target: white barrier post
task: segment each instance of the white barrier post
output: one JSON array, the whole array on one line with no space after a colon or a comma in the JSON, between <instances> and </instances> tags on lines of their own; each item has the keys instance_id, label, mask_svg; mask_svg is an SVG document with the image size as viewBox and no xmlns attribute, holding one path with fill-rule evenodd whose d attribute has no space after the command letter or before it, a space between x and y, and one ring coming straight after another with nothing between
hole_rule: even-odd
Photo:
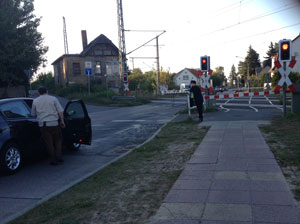
<instances>
[{"instance_id":1,"label":"white barrier post","mask_svg":"<svg viewBox=\"0 0 300 224\"><path fill-rule=\"evenodd\" d=\"M187 94L188 106L188 116L191 117L190 104L190 98L189 94Z\"/></svg>"}]
</instances>

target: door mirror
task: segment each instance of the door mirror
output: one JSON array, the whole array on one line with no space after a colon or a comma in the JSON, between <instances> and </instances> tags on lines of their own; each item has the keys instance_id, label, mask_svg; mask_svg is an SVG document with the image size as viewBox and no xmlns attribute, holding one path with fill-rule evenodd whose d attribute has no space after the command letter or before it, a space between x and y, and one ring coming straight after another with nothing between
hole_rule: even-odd
<instances>
[{"instance_id":1,"label":"door mirror","mask_svg":"<svg viewBox=\"0 0 300 224\"><path fill-rule=\"evenodd\" d=\"M69 110L71 111L67 111L67 114L68 116L72 116L77 112L73 110Z\"/></svg>"},{"instance_id":2,"label":"door mirror","mask_svg":"<svg viewBox=\"0 0 300 224\"><path fill-rule=\"evenodd\" d=\"M81 118L85 118L85 113L83 107L81 103L81 101L73 101L75 102L70 102L67 106L65 112L65 116L68 117L77 119Z\"/></svg>"}]
</instances>

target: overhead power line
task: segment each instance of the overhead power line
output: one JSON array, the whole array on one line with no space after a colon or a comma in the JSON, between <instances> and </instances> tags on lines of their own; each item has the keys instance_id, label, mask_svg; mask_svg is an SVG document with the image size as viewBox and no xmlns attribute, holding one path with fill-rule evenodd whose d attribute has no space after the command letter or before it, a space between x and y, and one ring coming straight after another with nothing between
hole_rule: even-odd
<instances>
[{"instance_id":1,"label":"overhead power line","mask_svg":"<svg viewBox=\"0 0 300 224\"><path fill-rule=\"evenodd\" d=\"M229 43L241 40L246 39L257 36L262 35L273 32L288 28L295 26L300 25L300 22L298 22L298 23L286 26L276 29L271 30L264 32L248 36L244 37L229 41L223 43L226 43L224 44Z\"/></svg>"},{"instance_id":2,"label":"overhead power line","mask_svg":"<svg viewBox=\"0 0 300 224\"><path fill-rule=\"evenodd\" d=\"M223 31L227 29L229 29L242 24L257 20L265 17L270 16L274 14L280 13L280 12L292 9L293 8L297 5L299 4L295 4L291 6L286 8L275 11L271 11L260 15L256 17L250 18L252 19L245 20L229 26L218 29L206 34L201 35L203 36L210 35L215 33Z\"/></svg>"}]
</instances>

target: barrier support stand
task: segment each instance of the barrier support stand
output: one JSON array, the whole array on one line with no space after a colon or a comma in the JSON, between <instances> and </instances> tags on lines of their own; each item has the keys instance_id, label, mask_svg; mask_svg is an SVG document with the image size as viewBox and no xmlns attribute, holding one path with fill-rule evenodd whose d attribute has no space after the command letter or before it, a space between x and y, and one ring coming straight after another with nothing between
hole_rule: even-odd
<instances>
[{"instance_id":1,"label":"barrier support stand","mask_svg":"<svg viewBox=\"0 0 300 224\"><path fill-rule=\"evenodd\" d=\"M283 85L283 116L286 116L286 92L287 86L285 82ZM286 73L286 62L283 62L283 69Z\"/></svg>"},{"instance_id":2,"label":"barrier support stand","mask_svg":"<svg viewBox=\"0 0 300 224\"><path fill-rule=\"evenodd\" d=\"M188 116L190 119L191 115L190 104L190 96L191 95L187 94L188 108Z\"/></svg>"}]
</instances>

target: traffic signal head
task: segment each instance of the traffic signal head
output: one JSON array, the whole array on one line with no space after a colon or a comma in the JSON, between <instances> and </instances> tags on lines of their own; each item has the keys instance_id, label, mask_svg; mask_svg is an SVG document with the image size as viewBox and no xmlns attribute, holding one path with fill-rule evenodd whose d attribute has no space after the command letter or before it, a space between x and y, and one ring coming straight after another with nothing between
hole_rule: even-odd
<instances>
[{"instance_id":1,"label":"traffic signal head","mask_svg":"<svg viewBox=\"0 0 300 224\"><path fill-rule=\"evenodd\" d=\"M279 61L291 61L291 40L287 40L283 39L285 40L280 40L279 43Z\"/></svg>"},{"instance_id":2,"label":"traffic signal head","mask_svg":"<svg viewBox=\"0 0 300 224\"><path fill-rule=\"evenodd\" d=\"M210 70L210 57L208 56L203 56L200 58L201 70L202 71L206 72Z\"/></svg>"},{"instance_id":3,"label":"traffic signal head","mask_svg":"<svg viewBox=\"0 0 300 224\"><path fill-rule=\"evenodd\" d=\"M129 74L125 73L123 75L123 82L127 83L128 81L128 75Z\"/></svg>"}]
</instances>

